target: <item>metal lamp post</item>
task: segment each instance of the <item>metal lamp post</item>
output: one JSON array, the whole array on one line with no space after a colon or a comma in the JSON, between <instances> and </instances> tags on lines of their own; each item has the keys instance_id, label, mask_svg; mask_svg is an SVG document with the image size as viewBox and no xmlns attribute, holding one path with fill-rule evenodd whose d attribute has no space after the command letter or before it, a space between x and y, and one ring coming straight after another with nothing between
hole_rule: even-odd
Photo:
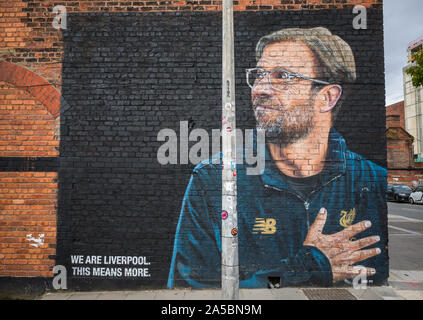
<instances>
[{"instance_id":1,"label":"metal lamp post","mask_svg":"<svg viewBox=\"0 0 423 320\"><path fill-rule=\"evenodd\" d=\"M222 244L222 299L227 300L235 300L239 299L239 277L238 242L237 211L237 188L236 165L236 129L235 102L235 79L234 56L233 0L223 0L222 9L223 22L222 29L222 54L223 58L222 65L222 151L223 155L222 166Z\"/></svg>"}]
</instances>

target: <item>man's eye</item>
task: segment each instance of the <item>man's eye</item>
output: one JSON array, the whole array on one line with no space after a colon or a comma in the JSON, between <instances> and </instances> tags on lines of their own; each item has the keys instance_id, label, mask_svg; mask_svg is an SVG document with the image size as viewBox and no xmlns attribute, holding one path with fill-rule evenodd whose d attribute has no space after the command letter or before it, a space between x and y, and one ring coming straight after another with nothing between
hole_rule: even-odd
<instances>
[{"instance_id":1,"label":"man's eye","mask_svg":"<svg viewBox=\"0 0 423 320\"><path fill-rule=\"evenodd\" d=\"M279 72L273 72L272 77L276 79L287 79L288 77L287 73L285 72L281 72L277 71Z\"/></svg>"}]
</instances>

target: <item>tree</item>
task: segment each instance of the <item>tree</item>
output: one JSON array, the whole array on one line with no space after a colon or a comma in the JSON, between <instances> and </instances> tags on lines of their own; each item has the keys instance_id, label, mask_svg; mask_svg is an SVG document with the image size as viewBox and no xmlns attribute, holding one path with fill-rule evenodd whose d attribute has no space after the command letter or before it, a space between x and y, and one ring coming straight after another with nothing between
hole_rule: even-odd
<instances>
[{"instance_id":1,"label":"tree","mask_svg":"<svg viewBox=\"0 0 423 320\"><path fill-rule=\"evenodd\" d=\"M414 87L418 87L423 85L423 49L418 52L413 54L412 56L413 62L414 60L416 64L406 70L406 73L412 77L412 82Z\"/></svg>"}]
</instances>

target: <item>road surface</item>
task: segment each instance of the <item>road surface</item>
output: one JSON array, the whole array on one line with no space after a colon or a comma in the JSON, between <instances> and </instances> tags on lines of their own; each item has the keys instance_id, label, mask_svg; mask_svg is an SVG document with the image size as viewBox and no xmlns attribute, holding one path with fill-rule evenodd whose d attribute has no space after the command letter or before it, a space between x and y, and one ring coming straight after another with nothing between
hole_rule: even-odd
<instances>
[{"instance_id":1,"label":"road surface","mask_svg":"<svg viewBox=\"0 0 423 320\"><path fill-rule=\"evenodd\" d=\"M388 202L388 221L389 243L390 269L399 270L408 270L423 271L423 205L412 205L405 203Z\"/></svg>"}]
</instances>

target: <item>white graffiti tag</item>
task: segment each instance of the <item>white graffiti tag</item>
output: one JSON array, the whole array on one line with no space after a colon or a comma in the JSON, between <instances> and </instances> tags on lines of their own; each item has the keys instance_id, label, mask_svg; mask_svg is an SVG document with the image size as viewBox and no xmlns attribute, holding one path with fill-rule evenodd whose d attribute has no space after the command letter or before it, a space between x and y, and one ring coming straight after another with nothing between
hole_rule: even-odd
<instances>
[{"instance_id":1,"label":"white graffiti tag","mask_svg":"<svg viewBox=\"0 0 423 320\"><path fill-rule=\"evenodd\" d=\"M40 234L38 238L35 238L31 235L33 234L29 234L25 236L27 237L26 241L31 241L35 242L30 244L30 245L38 248L38 246L44 244L44 240L42 239L46 236L44 234Z\"/></svg>"}]
</instances>

